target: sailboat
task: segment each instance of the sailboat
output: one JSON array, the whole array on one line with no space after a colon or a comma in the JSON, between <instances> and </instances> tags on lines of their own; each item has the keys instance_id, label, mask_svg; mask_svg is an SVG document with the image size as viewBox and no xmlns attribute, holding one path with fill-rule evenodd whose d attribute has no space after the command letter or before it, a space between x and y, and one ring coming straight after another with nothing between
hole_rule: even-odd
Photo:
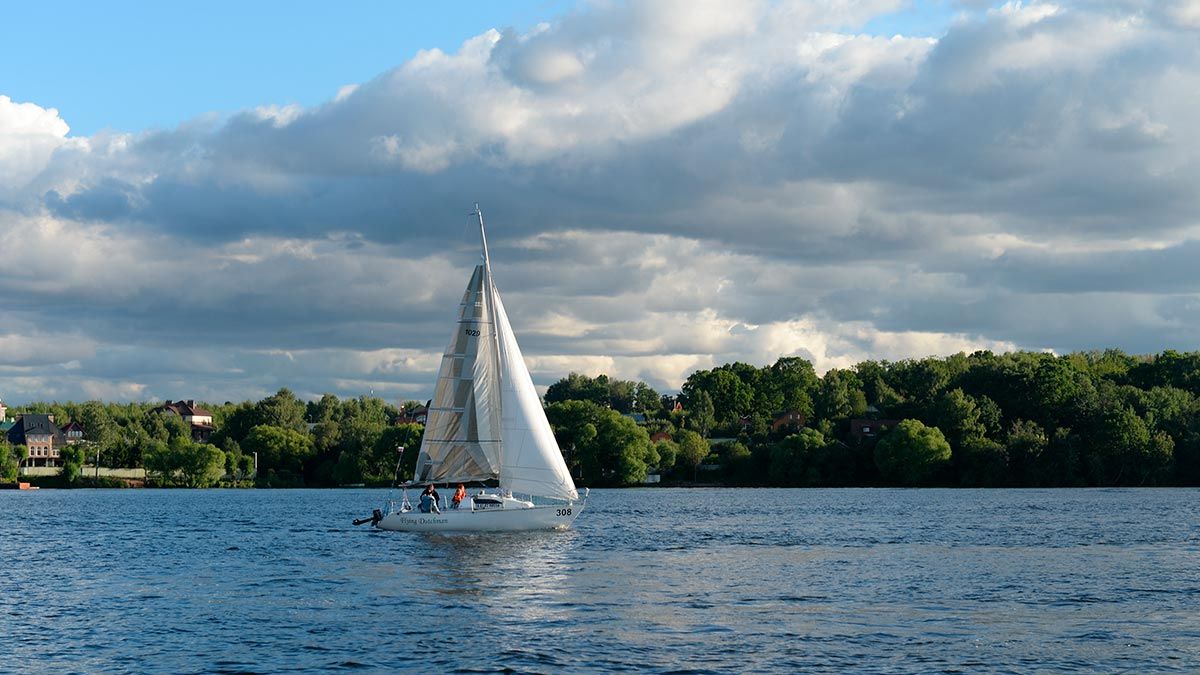
<instances>
[{"instance_id":1,"label":"sailboat","mask_svg":"<svg viewBox=\"0 0 1200 675\"><path fill-rule=\"evenodd\" d=\"M457 322L442 358L433 399L427 413L426 426L411 485L495 484L499 487L475 491L454 508L441 505L428 511L411 506L405 491L402 503L388 502L386 515L377 509L371 523L384 530L433 532L568 529L586 505L586 492L581 500L532 382L500 296L493 281L482 212L477 204L473 213L479 224L482 259L473 271L459 307Z\"/></svg>"}]
</instances>

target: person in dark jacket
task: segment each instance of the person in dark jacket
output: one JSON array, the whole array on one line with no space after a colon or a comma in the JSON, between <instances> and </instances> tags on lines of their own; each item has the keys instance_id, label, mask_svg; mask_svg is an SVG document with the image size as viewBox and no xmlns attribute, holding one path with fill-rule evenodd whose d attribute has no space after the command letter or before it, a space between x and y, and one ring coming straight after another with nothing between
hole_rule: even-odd
<instances>
[{"instance_id":1,"label":"person in dark jacket","mask_svg":"<svg viewBox=\"0 0 1200 675\"><path fill-rule=\"evenodd\" d=\"M429 484L421 494L418 507L421 512L426 513L441 513L438 504L440 497L433 484Z\"/></svg>"}]
</instances>

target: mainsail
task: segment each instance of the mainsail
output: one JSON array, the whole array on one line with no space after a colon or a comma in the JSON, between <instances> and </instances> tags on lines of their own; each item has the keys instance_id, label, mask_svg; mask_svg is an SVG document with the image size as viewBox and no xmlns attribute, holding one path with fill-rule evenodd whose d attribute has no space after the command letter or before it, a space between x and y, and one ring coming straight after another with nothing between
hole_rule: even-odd
<instances>
[{"instance_id":1,"label":"mainsail","mask_svg":"<svg viewBox=\"0 0 1200 675\"><path fill-rule=\"evenodd\" d=\"M578 500L578 494L544 412L492 278L482 216L478 211L484 262L476 267L460 304L459 319L442 360L435 395L431 405L414 478L415 482L462 482L498 479L502 488L518 493L568 500Z\"/></svg>"},{"instance_id":2,"label":"mainsail","mask_svg":"<svg viewBox=\"0 0 1200 675\"><path fill-rule=\"evenodd\" d=\"M414 480L420 482L463 482L495 479L499 477L501 436L499 421L500 392L495 326L490 304L490 282L487 265L479 265L475 269L460 304L459 318L442 359L434 397L428 415Z\"/></svg>"}]
</instances>

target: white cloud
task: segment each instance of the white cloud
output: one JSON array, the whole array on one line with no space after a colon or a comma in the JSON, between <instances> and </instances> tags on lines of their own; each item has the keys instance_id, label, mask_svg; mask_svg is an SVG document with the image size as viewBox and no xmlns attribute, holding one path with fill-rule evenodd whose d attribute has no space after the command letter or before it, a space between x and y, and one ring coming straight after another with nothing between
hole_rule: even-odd
<instances>
[{"instance_id":1,"label":"white cloud","mask_svg":"<svg viewBox=\"0 0 1200 675\"><path fill-rule=\"evenodd\" d=\"M799 353L823 370L870 358L896 359L986 348L1194 348L1200 289L1187 264L1198 230L1200 50L1187 26L1195 20L1195 2L1018 3L964 14L940 37L881 38L858 34L856 27L903 1L819 2L594 3L527 32L486 31L450 53L432 49L315 107L265 106L222 120L205 116L173 130L73 138L56 111L0 98L0 219L0 265L0 295L10 304L0 341L12 357L0 364L0 386L40 399L90 394L224 399L263 395L283 384L311 396L330 391L424 398L463 285L478 255L465 211L478 199L489 214L497 279L539 386L573 369L639 379L672 389L693 369L738 360L761 364ZM25 364L40 360L49 367L35 376Z\"/></svg>"},{"instance_id":2,"label":"white cloud","mask_svg":"<svg viewBox=\"0 0 1200 675\"><path fill-rule=\"evenodd\" d=\"M32 103L15 102L8 96L0 95L0 198L10 197L44 169L54 151L70 141L67 137L70 128L54 108L44 108Z\"/></svg>"}]
</instances>

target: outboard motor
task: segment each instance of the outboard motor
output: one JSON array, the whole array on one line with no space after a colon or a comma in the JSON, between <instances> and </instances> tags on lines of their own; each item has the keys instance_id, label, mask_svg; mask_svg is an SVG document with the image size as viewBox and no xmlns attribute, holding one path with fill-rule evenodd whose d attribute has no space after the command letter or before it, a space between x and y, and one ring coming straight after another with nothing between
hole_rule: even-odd
<instances>
[{"instance_id":1,"label":"outboard motor","mask_svg":"<svg viewBox=\"0 0 1200 675\"><path fill-rule=\"evenodd\" d=\"M367 523L369 522L374 528L383 518L383 512L379 509L374 509L370 518L356 519L352 522L356 526Z\"/></svg>"}]
</instances>

